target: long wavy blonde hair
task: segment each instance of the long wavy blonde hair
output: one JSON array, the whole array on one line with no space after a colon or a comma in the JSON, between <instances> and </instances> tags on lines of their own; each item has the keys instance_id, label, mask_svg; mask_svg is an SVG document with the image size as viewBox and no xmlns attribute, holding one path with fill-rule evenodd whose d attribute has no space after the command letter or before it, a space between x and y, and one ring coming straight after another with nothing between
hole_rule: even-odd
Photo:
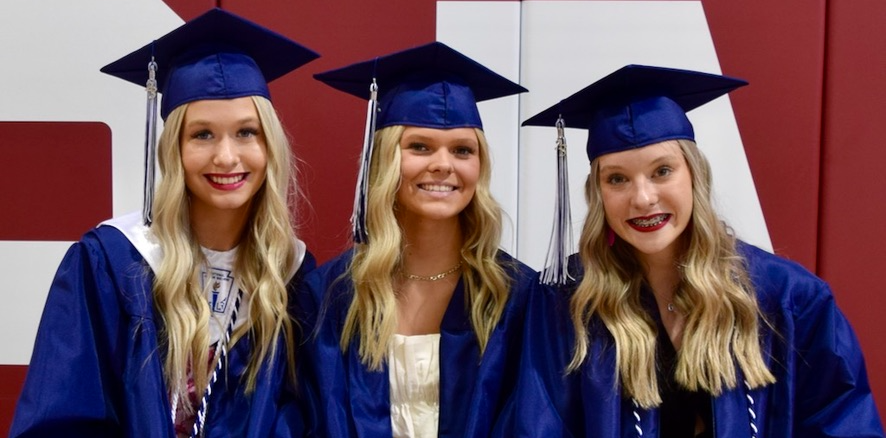
<instances>
[{"instance_id":1,"label":"long wavy blonde hair","mask_svg":"<svg viewBox=\"0 0 886 438\"><path fill-rule=\"evenodd\" d=\"M715 396L737 385L736 361L750 387L760 387L775 382L763 359L759 336L760 325L765 319L759 309L743 258L736 251L736 240L727 227L717 216L712 203L712 176L709 163L692 141L678 140L692 176L693 208L690 225L684 233L687 248L680 261L681 281L674 300L680 309L688 309L676 370L676 381L691 391L703 390ZM657 331L656 324L641 304L640 291L644 281L642 268L629 244L619 240L611 247L607 243L605 218L597 159L592 162L585 189L588 211L580 240L580 255L584 268L584 277L571 299L570 308L576 335L573 358L567 369L575 372L586 359L589 349L588 326L595 315L600 318L614 338L618 371L624 390L644 408L658 406L661 402L656 374L658 366L655 361Z\"/></svg>"},{"instance_id":2,"label":"long wavy blonde hair","mask_svg":"<svg viewBox=\"0 0 886 438\"><path fill-rule=\"evenodd\" d=\"M366 244L357 244L348 273L353 283L354 295L347 314L340 342L341 351L346 351L354 335L359 337L359 354L363 363L373 370L378 370L383 362L390 340L397 326L397 305L392 279L400 264L403 247L402 231L394 213L396 196L400 181L400 140L406 126L390 126L375 132L375 144L370 171L366 221L370 241ZM475 193L470 203L460 215L460 225L465 236L461 251L465 266L462 272L470 318L482 353L506 305L511 279L497 259L502 224L501 209L490 193L491 170L488 144L481 129L475 129L479 144L480 174Z\"/></svg>"},{"instance_id":3,"label":"long wavy blonde hair","mask_svg":"<svg viewBox=\"0 0 886 438\"><path fill-rule=\"evenodd\" d=\"M292 323L287 312L288 298L286 286L295 255L293 220L290 213L295 197L290 195L295 189L295 171L288 139L271 103L263 97L253 96L267 147L266 179L252 200L250 217L240 241L235 268L240 286L249 301L250 311L246 321L232 336L231 346L248 333L254 349L247 368L246 392L254 390L261 364L275 361L282 336L288 367L289 378L294 380L294 352L289 346L294 341ZM159 340L167 352L163 371L167 382L185 382L189 364L207 364L209 351L209 327L210 309L200 283L199 273L206 261L192 230L189 215L189 200L181 158L180 144L181 128L188 105L184 104L171 111L159 142L158 157L162 177L157 190L152 228L163 252L162 261L156 273L153 288L154 304L164 323ZM207 387L209 372L194 372L193 376L196 388ZM179 391L179 397L185 401L187 386L170 384L170 392ZM190 404L184 404L185 409L191 409Z\"/></svg>"}]
</instances>

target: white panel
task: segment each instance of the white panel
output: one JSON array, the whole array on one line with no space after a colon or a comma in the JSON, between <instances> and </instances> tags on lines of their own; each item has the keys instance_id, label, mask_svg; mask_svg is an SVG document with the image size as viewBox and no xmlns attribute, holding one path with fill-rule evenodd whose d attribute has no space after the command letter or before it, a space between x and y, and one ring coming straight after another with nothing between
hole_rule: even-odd
<instances>
[{"instance_id":1,"label":"white panel","mask_svg":"<svg viewBox=\"0 0 886 438\"><path fill-rule=\"evenodd\" d=\"M496 111L506 132L508 123L512 126L626 64L646 64L721 73L701 1L523 1L519 14L509 12L516 2L438 2L438 35L459 42L453 46L484 62L499 59L503 54L520 57L520 69L519 81L531 92L520 97L520 116L506 121L513 113ZM495 165L495 194L508 208L513 206L513 187L517 186L517 257L535 268L543 266L553 215L556 159L553 128L530 127L519 130L519 155L505 160L498 153ZM722 98L688 114L696 129L697 140L711 161L715 177L715 196L722 215L741 238L771 251L771 245L733 113L728 98ZM569 129L571 203L576 244L585 212L583 188L588 169L585 151L586 131ZM515 56L510 32L516 28L520 35L519 51ZM501 22L520 16L520 27ZM495 135L492 143L501 145L501 137Z\"/></svg>"},{"instance_id":2,"label":"white panel","mask_svg":"<svg viewBox=\"0 0 886 438\"><path fill-rule=\"evenodd\" d=\"M140 47L181 24L182 20L160 0L41 0L0 2L0 53L4 54L0 68L0 96L4 97L0 109L0 121L99 121L107 124L112 131L113 209L115 216L141 208L145 105L145 89L99 72L101 67ZM29 360L38 322L48 289L68 242L18 242L0 241L0 275L5 285L0 291L0 301L7 303L0 312L0 364L26 364Z\"/></svg>"},{"instance_id":3,"label":"white panel","mask_svg":"<svg viewBox=\"0 0 886 438\"><path fill-rule=\"evenodd\" d=\"M113 140L113 192L114 214L118 215L141 208L145 105L145 93L143 88L99 72L101 67L146 44L181 24L182 20L160 0L121 1L117 0L43 0L39 1L9 1L0 3L0 24L4 37L0 42L0 53L4 54L0 86L3 104L0 108L0 121L100 121L110 126Z\"/></svg>"},{"instance_id":4,"label":"white panel","mask_svg":"<svg viewBox=\"0 0 886 438\"><path fill-rule=\"evenodd\" d=\"M527 1L523 4L522 63L522 84L532 91L523 97L521 103L521 119L527 118L626 64L643 64L721 73L701 1ZM715 180L715 193L720 213L741 238L771 251L771 244L728 96L688 113L696 131L696 140L711 161ZM556 133L553 128L523 127L521 138L520 198L518 256L533 267L542 268L548 240L551 226L556 179L556 157L553 148ZM586 210L583 189L589 168L585 152L586 130L568 130L571 201L576 245Z\"/></svg>"},{"instance_id":5,"label":"white panel","mask_svg":"<svg viewBox=\"0 0 886 438\"><path fill-rule=\"evenodd\" d=\"M0 351L0 364L24 365L29 363L32 348L43 307L53 278L58 266L71 242L28 242L4 241L0 247L0 258L2 265L4 285L0 292L0 299L5 304L0 307L0 343L3 347Z\"/></svg>"},{"instance_id":6,"label":"white panel","mask_svg":"<svg viewBox=\"0 0 886 438\"><path fill-rule=\"evenodd\" d=\"M445 43L512 81L519 83L520 2L461 2L437 2L437 40ZM493 166L492 194L504 209L504 225L502 244L505 250L513 254L517 245L518 207L519 131L517 121L519 117L519 97L513 96L482 102L478 105L484 126L484 131L490 144Z\"/></svg>"}]
</instances>

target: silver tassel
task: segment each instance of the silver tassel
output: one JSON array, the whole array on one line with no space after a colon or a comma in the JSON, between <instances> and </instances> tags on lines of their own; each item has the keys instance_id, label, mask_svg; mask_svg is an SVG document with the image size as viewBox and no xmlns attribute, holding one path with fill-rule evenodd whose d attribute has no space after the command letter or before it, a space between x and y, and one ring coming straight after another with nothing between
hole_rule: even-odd
<instances>
[{"instance_id":1,"label":"silver tassel","mask_svg":"<svg viewBox=\"0 0 886 438\"><path fill-rule=\"evenodd\" d=\"M152 224L152 212L154 192L156 153L157 105L157 97L158 91L156 77L157 64L152 56L152 61L148 64L149 78L146 84L147 99L146 108L145 164L143 219L144 225L149 226Z\"/></svg>"},{"instance_id":2,"label":"silver tassel","mask_svg":"<svg viewBox=\"0 0 886 438\"><path fill-rule=\"evenodd\" d=\"M573 247L570 198L569 193L569 183L567 157L567 146L565 138L565 123L561 116L556 122L557 134L557 140L556 147L558 155L557 168L557 196L555 200L555 213L551 238L545 262L545 268L541 277L541 282L548 285L561 286L574 279L568 271L568 259Z\"/></svg>"},{"instance_id":3,"label":"silver tassel","mask_svg":"<svg viewBox=\"0 0 886 438\"><path fill-rule=\"evenodd\" d=\"M371 159L374 146L374 138L378 106L377 98L378 86L374 77L370 88L370 98L368 103L366 123L364 135L364 143L361 157L361 161L355 193L353 211L351 219L353 238L356 243L364 244L368 242L368 232L366 224L366 217L369 177Z\"/></svg>"}]
</instances>

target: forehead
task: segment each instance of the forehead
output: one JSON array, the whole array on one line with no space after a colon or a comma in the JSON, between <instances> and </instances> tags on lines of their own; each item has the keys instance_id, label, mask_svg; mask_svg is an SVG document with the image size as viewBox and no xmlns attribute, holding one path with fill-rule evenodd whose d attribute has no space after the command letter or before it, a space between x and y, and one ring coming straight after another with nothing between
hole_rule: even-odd
<instances>
[{"instance_id":1,"label":"forehead","mask_svg":"<svg viewBox=\"0 0 886 438\"><path fill-rule=\"evenodd\" d=\"M638 167L646 167L652 165L657 165L663 163L684 163L685 159L678 141L670 140L642 147L603 155L599 157L598 162L601 172L610 169L626 169Z\"/></svg>"},{"instance_id":2,"label":"forehead","mask_svg":"<svg viewBox=\"0 0 886 438\"><path fill-rule=\"evenodd\" d=\"M188 103L185 115L185 120L190 121L198 119L202 121L220 121L233 118L239 120L253 118L258 118L258 112L251 97L250 96L231 99L211 99L199 100Z\"/></svg>"},{"instance_id":3,"label":"forehead","mask_svg":"<svg viewBox=\"0 0 886 438\"><path fill-rule=\"evenodd\" d=\"M400 141L421 141L441 143L470 143L477 144L479 141L476 132L473 128L464 128L442 129L407 126L404 130Z\"/></svg>"}]
</instances>

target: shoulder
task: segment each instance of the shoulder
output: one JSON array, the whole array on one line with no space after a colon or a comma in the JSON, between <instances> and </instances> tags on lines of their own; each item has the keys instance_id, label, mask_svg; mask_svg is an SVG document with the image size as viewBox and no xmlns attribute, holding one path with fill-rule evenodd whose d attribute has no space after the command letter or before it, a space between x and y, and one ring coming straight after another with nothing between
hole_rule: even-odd
<instances>
[{"instance_id":1,"label":"shoulder","mask_svg":"<svg viewBox=\"0 0 886 438\"><path fill-rule=\"evenodd\" d=\"M319 303L325 296L334 291L336 295L340 295L351 290L351 284L348 272L353 255L353 250L349 250L336 257L318 266L306 275L303 282L305 292L311 295L315 302Z\"/></svg>"},{"instance_id":2,"label":"shoulder","mask_svg":"<svg viewBox=\"0 0 886 438\"><path fill-rule=\"evenodd\" d=\"M138 251L124 234L112 227L100 226L85 233L80 240L70 248L59 268L50 291L51 295L75 293L81 299L96 303L109 313L111 308L122 307L122 311L131 316L143 318L151 318L151 270Z\"/></svg>"},{"instance_id":3,"label":"shoulder","mask_svg":"<svg viewBox=\"0 0 886 438\"><path fill-rule=\"evenodd\" d=\"M740 255L744 258L750 278L754 286L758 298L762 305L778 303L783 307L789 307L793 309L803 308L834 301L829 285L824 281L810 272L800 264L770 253L754 246L739 241L737 248Z\"/></svg>"},{"instance_id":4,"label":"shoulder","mask_svg":"<svg viewBox=\"0 0 886 438\"><path fill-rule=\"evenodd\" d=\"M295 256L293 260L293 265L290 269L289 275L290 279L290 283L299 283L311 272L316 268L316 260L311 252L307 248L305 243L299 239L295 239L294 246Z\"/></svg>"},{"instance_id":5,"label":"shoulder","mask_svg":"<svg viewBox=\"0 0 886 438\"><path fill-rule=\"evenodd\" d=\"M347 271L353 258L353 250L349 250L323 263L318 266L306 276L306 281L316 282L327 282L331 279L337 278Z\"/></svg>"},{"instance_id":6,"label":"shoulder","mask_svg":"<svg viewBox=\"0 0 886 438\"><path fill-rule=\"evenodd\" d=\"M521 283L536 281L538 281L538 272L529 266L502 250L499 250L496 257L499 264L504 266L510 277L515 281Z\"/></svg>"}]
</instances>

